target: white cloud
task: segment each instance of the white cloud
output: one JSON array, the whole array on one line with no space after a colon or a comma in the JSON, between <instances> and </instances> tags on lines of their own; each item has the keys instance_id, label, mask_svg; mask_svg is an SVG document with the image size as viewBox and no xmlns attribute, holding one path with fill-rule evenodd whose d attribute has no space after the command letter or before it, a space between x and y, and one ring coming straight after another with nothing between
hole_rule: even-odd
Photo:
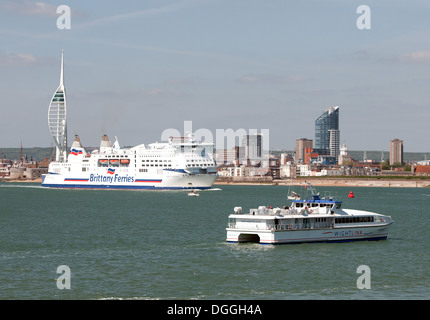
<instances>
[{"instance_id":1,"label":"white cloud","mask_svg":"<svg viewBox=\"0 0 430 320\"><path fill-rule=\"evenodd\" d=\"M51 5L44 2L33 2L26 0L22 1L6 1L0 4L0 9L11 12L26 15L34 15L53 16L57 16L56 10L56 6Z\"/></svg>"},{"instance_id":2,"label":"white cloud","mask_svg":"<svg viewBox=\"0 0 430 320\"><path fill-rule=\"evenodd\" d=\"M155 8L152 8L136 11L123 14L119 14L111 16L99 18L94 20L82 23L73 27L75 28L81 28L94 27L126 20L145 17L146 16L151 16L161 14L178 10L182 9L190 5L190 3L194 3L194 1L183 1L170 4Z\"/></svg>"},{"instance_id":3,"label":"white cloud","mask_svg":"<svg viewBox=\"0 0 430 320\"><path fill-rule=\"evenodd\" d=\"M399 56L399 60L401 61L408 62L429 62L430 60L430 51L418 51L414 52L405 54Z\"/></svg>"},{"instance_id":4,"label":"white cloud","mask_svg":"<svg viewBox=\"0 0 430 320\"><path fill-rule=\"evenodd\" d=\"M249 75L246 75L240 78L238 82L247 83L266 83L270 84L283 83L300 82L308 80L306 77L300 76L288 76L272 74L253 74Z\"/></svg>"},{"instance_id":5,"label":"white cloud","mask_svg":"<svg viewBox=\"0 0 430 320\"><path fill-rule=\"evenodd\" d=\"M24 53L19 53L1 54L0 52L0 66L9 66L26 65L33 64L37 62L37 59L35 55Z\"/></svg>"}]
</instances>

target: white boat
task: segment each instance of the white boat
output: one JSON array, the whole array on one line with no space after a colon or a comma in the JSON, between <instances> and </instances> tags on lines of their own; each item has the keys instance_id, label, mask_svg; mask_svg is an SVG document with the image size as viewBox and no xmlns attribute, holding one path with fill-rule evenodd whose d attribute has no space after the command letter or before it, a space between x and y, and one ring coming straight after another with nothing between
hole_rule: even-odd
<instances>
[{"instance_id":1,"label":"white boat","mask_svg":"<svg viewBox=\"0 0 430 320\"><path fill-rule=\"evenodd\" d=\"M175 138L171 137L167 143L153 143L147 146L143 144L130 148L121 148L117 138L113 146L106 135L104 135L99 149L94 150L90 153L82 146L79 137L75 137L66 161L54 161L49 164L48 174L42 176L42 186L57 188L78 188L85 189L89 188L132 189L209 189L218 177L216 165L212 154L213 144L207 143L198 143L192 136Z\"/></svg>"},{"instance_id":2,"label":"white boat","mask_svg":"<svg viewBox=\"0 0 430 320\"><path fill-rule=\"evenodd\" d=\"M372 212L352 209L341 209L342 201L336 201L331 197L320 198L319 194L315 194L314 190L309 186L312 191L312 197L306 200L293 200L291 207L277 208L268 208L262 205L256 209L251 209L249 213L242 213L242 207L234 207L234 214L230 214L227 229L227 242L239 243L244 242L255 242L263 244L281 244L311 242L341 242L363 240L379 240L388 238L388 229L393 222L392 217Z\"/></svg>"},{"instance_id":3,"label":"white boat","mask_svg":"<svg viewBox=\"0 0 430 320\"><path fill-rule=\"evenodd\" d=\"M199 196L199 194L197 190L193 190L188 192L188 196L197 197Z\"/></svg>"},{"instance_id":4,"label":"white boat","mask_svg":"<svg viewBox=\"0 0 430 320\"><path fill-rule=\"evenodd\" d=\"M290 200L298 200L300 199L300 195L293 191L291 191L291 193L286 197Z\"/></svg>"}]
</instances>

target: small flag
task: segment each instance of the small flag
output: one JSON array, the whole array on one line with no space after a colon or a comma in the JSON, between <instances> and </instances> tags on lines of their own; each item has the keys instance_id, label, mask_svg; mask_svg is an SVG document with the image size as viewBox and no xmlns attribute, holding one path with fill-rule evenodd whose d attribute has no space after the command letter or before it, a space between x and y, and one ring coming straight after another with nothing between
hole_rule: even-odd
<instances>
[{"instance_id":1,"label":"small flag","mask_svg":"<svg viewBox=\"0 0 430 320\"><path fill-rule=\"evenodd\" d=\"M68 153L74 155L83 154L82 150L80 150L72 148L70 152Z\"/></svg>"}]
</instances>

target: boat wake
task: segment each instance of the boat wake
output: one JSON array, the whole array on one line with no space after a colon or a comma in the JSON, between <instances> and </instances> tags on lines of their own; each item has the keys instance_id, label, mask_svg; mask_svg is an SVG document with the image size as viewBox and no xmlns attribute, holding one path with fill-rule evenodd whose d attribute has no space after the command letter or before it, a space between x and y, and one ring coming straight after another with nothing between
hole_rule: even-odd
<instances>
[{"instance_id":1,"label":"boat wake","mask_svg":"<svg viewBox=\"0 0 430 320\"><path fill-rule=\"evenodd\" d=\"M39 185L15 184L8 183L6 184L0 184L0 188L27 188L40 189L45 188L40 185Z\"/></svg>"},{"instance_id":2,"label":"boat wake","mask_svg":"<svg viewBox=\"0 0 430 320\"><path fill-rule=\"evenodd\" d=\"M204 190L205 191L222 191L222 189L220 188L212 188Z\"/></svg>"}]
</instances>

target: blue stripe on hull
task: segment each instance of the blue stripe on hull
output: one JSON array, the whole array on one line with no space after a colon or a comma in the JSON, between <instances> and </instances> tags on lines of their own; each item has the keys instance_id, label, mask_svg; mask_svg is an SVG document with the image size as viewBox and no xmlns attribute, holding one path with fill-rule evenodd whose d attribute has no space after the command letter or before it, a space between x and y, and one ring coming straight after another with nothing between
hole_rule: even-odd
<instances>
[{"instance_id":1,"label":"blue stripe on hull","mask_svg":"<svg viewBox=\"0 0 430 320\"><path fill-rule=\"evenodd\" d=\"M42 184L42 187L50 188L54 188L77 189L127 189L134 190L138 189L155 190L173 190L194 189L198 189L200 190L209 189L212 187L195 187L197 186L191 187L169 187L151 186L131 186L109 185L93 185L71 184Z\"/></svg>"}]
</instances>

